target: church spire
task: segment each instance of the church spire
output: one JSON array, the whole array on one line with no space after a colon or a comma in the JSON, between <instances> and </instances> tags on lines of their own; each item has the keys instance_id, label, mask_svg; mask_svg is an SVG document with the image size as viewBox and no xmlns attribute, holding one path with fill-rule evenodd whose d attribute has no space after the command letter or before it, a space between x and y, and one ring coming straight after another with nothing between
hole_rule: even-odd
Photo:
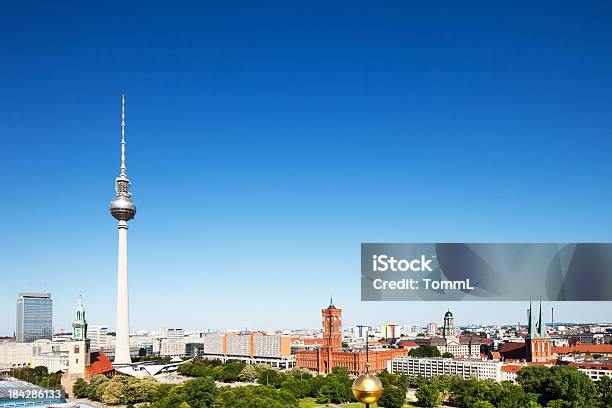
<instances>
[{"instance_id":1,"label":"church spire","mask_svg":"<svg viewBox=\"0 0 612 408\"><path fill-rule=\"evenodd\" d=\"M546 332L545 322L543 318L542 307L542 303L540 299L539 319L538 328L538 334L541 338L545 338L548 337L547 330Z\"/></svg>"},{"instance_id":2,"label":"church spire","mask_svg":"<svg viewBox=\"0 0 612 408\"><path fill-rule=\"evenodd\" d=\"M81 341L87 339L87 323L85 317L85 311L82 299L82 295L80 295L78 304L76 309L75 318L72 324L72 334L73 340L77 340Z\"/></svg>"},{"instance_id":3,"label":"church spire","mask_svg":"<svg viewBox=\"0 0 612 408\"><path fill-rule=\"evenodd\" d=\"M532 303L530 299L530 302L528 312L528 338L533 338L537 337L537 333L533 323L532 308Z\"/></svg>"}]
</instances>

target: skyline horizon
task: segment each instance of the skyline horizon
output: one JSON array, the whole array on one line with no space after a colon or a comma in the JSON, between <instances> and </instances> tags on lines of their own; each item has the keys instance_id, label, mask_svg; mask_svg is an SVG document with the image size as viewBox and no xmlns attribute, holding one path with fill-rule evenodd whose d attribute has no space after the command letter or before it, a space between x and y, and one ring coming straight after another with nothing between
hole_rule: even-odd
<instances>
[{"instance_id":1,"label":"skyline horizon","mask_svg":"<svg viewBox=\"0 0 612 408\"><path fill-rule=\"evenodd\" d=\"M313 326L309 327L304 326L282 327L275 326L261 327L246 326L242 327L234 326L230 325L219 327L208 326L203 325L188 327L177 325L159 325L154 328L148 327L130 328L130 334L143 331L152 332L158 331L164 328L181 328L188 332L207 331L217 332L248 331L318 330L320 327ZM359 324L365 324L370 327L377 327L386 324L397 324L401 326L412 326L416 325L425 328L429 323L434 323L441 327L439 321L443 320L444 312L454 310L449 307L442 307L439 313L442 317L435 320L414 322L391 320L376 322L366 322L360 321L349 324L342 324L343 330L349 328L355 327ZM526 319L512 322L508 321L483 321L461 318L455 322L457 327L461 327L480 326L484 327L499 326L514 326L518 323L522 326L527 326L527 318L523 316ZM555 320L554 325L568 324L583 325L612 324L612 320L608 321L604 320L595 321L577 320ZM587 303L585 302L560 302L542 302L543 316L547 316L546 310L552 314L552 308L557 308L559 303ZM66 333L70 333L71 321L65 328L61 327L57 328L53 325L54 334ZM97 326L108 327L110 332L115 332L114 325L105 323L93 323L87 320L89 326ZM514 304L526 302L520 301L482 301L480 302L467 302L470 303L510 303ZM433 301L428 303L448 304L462 302L447 302ZM547 325L552 324L552 320L545 317L544 320ZM50 293L53 300L53 294L49 292L29 292L32 293ZM10 335L5 335L0 333L0 337L10 337ZM392 303L413 303L411 302L389 302ZM607 302L587 302L590 303L609 303ZM546 303L554 305L547 308ZM345 311L344 307L340 306L338 308ZM88 308L85 306L86 313ZM344 322L345 316L342 317ZM86 305L86 300L83 304Z\"/></svg>"}]
</instances>

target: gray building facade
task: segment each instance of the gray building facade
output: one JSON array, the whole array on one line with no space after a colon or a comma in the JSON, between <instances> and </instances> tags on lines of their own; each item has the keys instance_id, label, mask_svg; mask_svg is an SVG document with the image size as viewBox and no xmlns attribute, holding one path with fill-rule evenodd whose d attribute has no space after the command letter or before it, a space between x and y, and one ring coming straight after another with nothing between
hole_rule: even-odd
<instances>
[{"instance_id":1,"label":"gray building facade","mask_svg":"<svg viewBox=\"0 0 612 408\"><path fill-rule=\"evenodd\" d=\"M17 298L16 305L16 342L30 342L41 339L47 339L51 340L53 335L52 320L52 301L50 293L20 293Z\"/></svg>"}]
</instances>

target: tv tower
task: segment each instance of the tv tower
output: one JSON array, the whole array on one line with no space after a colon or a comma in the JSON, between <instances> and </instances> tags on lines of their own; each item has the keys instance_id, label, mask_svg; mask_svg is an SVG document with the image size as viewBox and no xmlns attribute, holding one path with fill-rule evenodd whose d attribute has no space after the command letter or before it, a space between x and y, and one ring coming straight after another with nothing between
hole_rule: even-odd
<instances>
[{"instance_id":1,"label":"tv tower","mask_svg":"<svg viewBox=\"0 0 612 408\"><path fill-rule=\"evenodd\" d=\"M130 183L126 173L125 156L125 96L122 94L122 111L121 130L122 134L121 147L121 161L120 174L116 179L116 195L110 204L110 212L113 217L118 220L118 229L119 235L118 244L118 265L117 298L116 343L114 364L131 364L129 337L128 266L127 233L129 220L133 219L136 213L136 206L129 191Z\"/></svg>"}]
</instances>

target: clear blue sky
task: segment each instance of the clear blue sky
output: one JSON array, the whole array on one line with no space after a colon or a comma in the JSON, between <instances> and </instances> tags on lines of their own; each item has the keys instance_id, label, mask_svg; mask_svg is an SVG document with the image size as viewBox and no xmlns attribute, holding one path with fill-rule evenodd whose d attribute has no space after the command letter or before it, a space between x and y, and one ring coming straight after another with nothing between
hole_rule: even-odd
<instances>
[{"instance_id":1,"label":"clear blue sky","mask_svg":"<svg viewBox=\"0 0 612 408\"><path fill-rule=\"evenodd\" d=\"M361 303L359 288L360 242L544 242L611 241L612 117L612 5L609 1L561 2L424 2L247 2L243 3L33 2L3 2L0 12L0 159L3 170L0 248L0 334L13 334L16 294L23 290L53 292L55 329L69 327L79 292L83 292L90 324L114 324L117 230L108 210L119 168L121 91L127 94L128 171L139 213L130 226L131 324L134 329L168 326L234 328L317 327L331 292L344 313L344 324L440 321L448 306L454 310L459 324L472 321L511 322L524 318L525 303ZM557 304L558 320L612 320L611 304Z\"/></svg>"}]
</instances>

